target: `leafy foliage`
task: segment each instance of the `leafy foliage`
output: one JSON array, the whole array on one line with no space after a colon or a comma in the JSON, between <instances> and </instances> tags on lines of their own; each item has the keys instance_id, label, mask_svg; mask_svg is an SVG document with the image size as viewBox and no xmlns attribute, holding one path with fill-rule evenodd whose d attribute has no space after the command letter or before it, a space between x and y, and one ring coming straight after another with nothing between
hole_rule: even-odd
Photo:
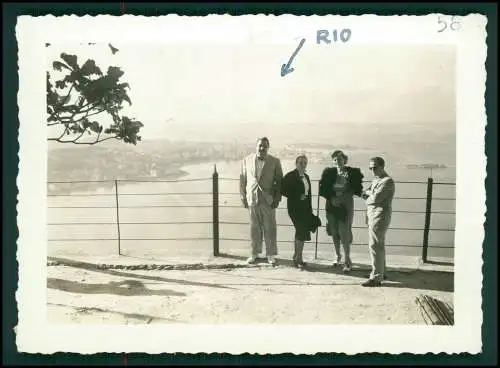
<instances>
[{"instance_id":1,"label":"leafy foliage","mask_svg":"<svg viewBox=\"0 0 500 368\"><path fill-rule=\"evenodd\" d=\"M58 137L48 139L64 143L87 144L93 144L110 139L117 139L127 143L135 144L142 139L138 134L143 126L141 122L120 114L124 103L132 104L127 92L129 85L119 80L125 74L119 67L110 66L105 75L94 61L89 59L80 65L76 56L62 53L59 60L53 62L52 66L55 71L61 72L63 76L52 84L50 73L47 71L47 125L51 127L59 127L61 131ZM91 118L98 115L111 117L112 123L106 128L100 123ZM95 138L88 141L81 140L85 133Z\"/></svg>"}]
</instances>

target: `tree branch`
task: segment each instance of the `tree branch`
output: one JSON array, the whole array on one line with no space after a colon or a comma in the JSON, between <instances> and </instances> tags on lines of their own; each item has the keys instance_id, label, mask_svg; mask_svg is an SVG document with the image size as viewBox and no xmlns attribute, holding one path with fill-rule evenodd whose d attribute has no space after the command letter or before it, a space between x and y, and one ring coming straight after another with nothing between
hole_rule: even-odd
<instances>
[{"instance_id":1,"label":"tree branch","mask_svg":"<svg viewBox=\"0 0 500 368\"><path fill-rule=\"evenodd\" d=\"M73 82L66 96L65 97L66 100L69 96L75 85L75 82Z\"/></svg>"},{"instance_id":2,"label":"tree branch","mask_svg":"<svg viewBox=\"0 0 500 368\"><path fill-rule=\"evenodd\" d=\"M52 123L47 123L47 126L51 126L63 124L68 124L63 122L63 121L60 121Z\"/></svg>"},{"instance_id":3,"label":"tree branch","mask_svg":"<svg viewBox=\"0 0 500 368\"><path fill-rule=\"evenodd\" d=\"M81 108L87 107L88 106L92 104L95 104L96 101L92 102L88 102L88 103L81 106Z\"/></svg>"},{"instance_id":4,"label":"tree branch","mask_svg":"<svg viewBox=\"0 0 500 368\"><path fill-rule=\"evenodd\" d=\"M98 109L95 105L90 108L82 111L78 111L71 113L67 116L61 116L60 117L59 112L54 112L51 116L57 115L57 119L61 121L60 122L48 123L48 126L56 125L62 123L64 123L64 120L67 120L71 122L76 122L80 121L88 115L89 115L88 113L94 109ZM87 114L85 117L72 121L76 115L80 115L81 114ZM95 113L90 114L91 117L91 115L95 115L102 112L106 110L107 109L102 109ZM88 103L87 106L89 105Z\"/></svg>"},{"instance_id":5,"label":"tree branch","mask_svg":"<svg viewBox=\"0 0 500 368\"><path fill-rule=\"evenodd\" d=\"M74 140L62 140L59 138L48 138L48 140L52 141L56 141L62 143L70 143L86 145L92 145L111 139L118 139L119 137L120 136L116 135L115 136L103 138L104 139L94 141L92 142L78 142Z\"/></svg>"},{"instance_id":6,"label":"tree branch","mask_svg":"<svg viewBox=\"0 0 500 368\"><path fill-rule=\"evenodd\" d=\"M88 109L84 110L82 110L72 113L71 118L73 118L77 115L87 113L93 110L93 109L97 109L97 107L95 106L93 106ZM106 109L99 111L101 112L105 110Z\"/></svg>"},{"instance_id":7,"label":"tree branch","mask_svg":"<svg viewBox=\"0 0 500 368\"><path fill-rule=\"evenodd\" d=\"M81 133L80 135L73 140L75 143L83 136L86 131L87 131L88 127L86 127Z\"/></svg>"},{"instance_id":8,"label":"tree branch","mask_svg":"<svg viewBox=\"0 0 500 368\"><path fill-rule=\"evenodd\" d=\"M76 55L62 54L63 63L58 61L59 65L54 63L54 70L66 69L64 78L57 81L55 87L51 84L50 73L47 73L47 127L63 126L61 135L61 130L48 140L66 143L93 145L111 139L121 140L127 143L134 143L141 138L137 136L139 128L132 127L130 131L123 126L117 133L116 127L120 127L121 118L119 112L122 108L124 101L131 103L126 91L127 84L118 84L120 78L123 73L119 68L110 67L108 74L104 76L93 60L88 61L82 65L90 67L81 71ZM115 125L111 125L112 128L104 130L103 125L97 122L90 122L88 118L97 114L110 115ZM101 78L93 79L92 74L98 74ZM82 139L88 132L90 137Z\"/></svg>"},{"instance_id":9,"label":"tree branch","mask_svg":"<svg viewBox=\"0 0 500 368\"><path fill-rule=\"evenodd\" d=\"M69 96L75 85L75 82L73 82L68 92L64 98L64 100L63 101L67 99ZM58 110L57 112L54 108L54 112L48 117L50 118L55 116L58 115Z\"/></svg>"},{"instance_id":10,"label":"tree branch","mask_svg":"<svg viewBox=\"0 0 500 368\"><path fill-rule=\"evenodd\" d=\"M53 113L49 115L49 116L48 120L49 119L53 117L57 117L59 120L59 112L54 109Z\"/></svg>"},{"instance_id":11,"label":"tree branch","mask_svg":"<svg viewBox=\"0 0 500 368\"><path fill-rule=\"evenodd\" d=\"M74 121L73 123L75 123L75 124L84 119L86 119L89 114L89 110L87 111L85 116L79 119Z\"/></svg>"},{"instance_id":12,"label":"tree branch","mask_svg":"<svg viewBox=\"0 0 500 368\"><path fill-rule=\"evenodd\" d=\"M93 102L89 102L85 104L80 107L80 110L88 106L92 106L86 110L74 112L69 116L65 117L61 117L60 118L59 113L55 108L53 113L49 115L49 118L53 117L57 117L60 120L67 119L71 119L76 115L85 113L92 110L92 109L96 109L96 105L95 107L96 102L95 101ZM63 99L67 99L75 85L76 81L74 82L73 82L67 94ZM100 112L104 111L105 110L101 110ZM56 125L54 124L48 124L51 125Z\"/></svg>"},{"instance_id":13,"label":"tree branch","mask_svg":"<svg viewBox=\"0 0 500 368\"><path fill-rule=\"evenodd\" d=\"M100 131L97 136L95 144L96 143L100 142L99 141L99 138L101 134L101 131Z\"/></svg>"},{"instance_id":14,"label":"tree branch","mask_svg":"<svg viewBox=\"0 0 500 368\"><path fill-rule=\"evenodd\" d=\"M58 139L58 140L62 138L66 133L68 130L68 125L66 122L65 127L65 128L63 132Z\"/></svg>"},{"instance_id":15,"label":"tree branch","mask_svg":"<svg viewBox=\"0 0 500 368\"><path fill-rule=\"evenodd\" d=\"M74 121L76 123L90 116L96 115L105 111L107 110L105 109L101 109L103 110L100 110L91 114L88 113L91 110L87 110L87 113L84 117L81 118ZM80 114L79 112L78 114Z\"/></svg>"}]
</instances>

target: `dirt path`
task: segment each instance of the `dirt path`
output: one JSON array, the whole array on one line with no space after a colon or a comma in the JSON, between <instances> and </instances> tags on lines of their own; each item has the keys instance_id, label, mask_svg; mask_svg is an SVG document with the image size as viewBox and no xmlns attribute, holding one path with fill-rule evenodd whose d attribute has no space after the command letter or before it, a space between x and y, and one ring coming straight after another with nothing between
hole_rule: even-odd
<instances>
[{"instance_id":1,"label":"dirt path","mask_svg":"<svg viewBox=\"0 0 500 368\"><path fill-rule=\"evenodd\" d=\"M54 323L117 324L175 323L255 323L319 324L424 324L414 300L419 295L423 293L437 298L453 305L453 273L421 270L410 273L393 272L384 288L363 288L359 285L366 275L366 270L355 271L349 276L337 273L325 268L314 269L309 272L297 270L286 266L254 268L240 268L230 270L146 271L87 269L63 266L50 266L48 270L48 306L49 320Z\"/></svg>"}]
</instances>

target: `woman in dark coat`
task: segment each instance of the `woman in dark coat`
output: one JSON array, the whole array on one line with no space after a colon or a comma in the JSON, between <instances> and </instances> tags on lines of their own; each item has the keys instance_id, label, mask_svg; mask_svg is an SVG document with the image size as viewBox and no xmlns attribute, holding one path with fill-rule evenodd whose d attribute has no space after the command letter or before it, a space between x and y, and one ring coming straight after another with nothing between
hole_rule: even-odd
<instances>
[{"instance_id":1,"label":"woman in dark coat","mask_svg":"<svg viewBox=\"0 0 500 368\"><path fill-rule=\"evenodd\" d=\"M337 150L331 156L335 167L325 169L320 180L319 189L320 196L326 199L327 233L332 236L337 259L333 266L337 266L341 264L340 244L342 243L344 250L344 255L345 259L343 271L348 272L351 270L352 264L350 257L350 249L353 239L352 230L352 226L354 211L354 195L360 197L362 194L362 185L363 175L359 168L347 166L347 156L341 151Z\"/></svg>"},{"instance_id":2,"label":"woman in dark coat","mask_svg":"<svg viewBox=\"0 0 500 368\"><path fill-rule=\"evenodd\" d=\"M295 246L293 260L294 266L302 269L306 266L302 258L304 242L311 240L311 230L313 229L312 220L313 219L311 193L311 184L309 176L305 172L307 165L307 158L304 154L296 158L296 169L286 174L283 179L281 187L281 192L283 196L287 197L287 210L295 229Z\"/></svg>"}]
</instances>

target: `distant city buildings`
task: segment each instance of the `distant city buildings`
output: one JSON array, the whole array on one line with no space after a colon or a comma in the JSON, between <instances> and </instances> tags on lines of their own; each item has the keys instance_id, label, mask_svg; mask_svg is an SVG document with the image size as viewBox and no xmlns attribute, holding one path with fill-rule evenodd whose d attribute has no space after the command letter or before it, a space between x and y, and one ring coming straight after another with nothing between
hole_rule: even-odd
<instances>
[{"instance_id":1,"label":"distant city buildings","mask_svg":"<svg viewBox=\"0 0 500 368\"><path fill-rule=\"evenodd\" d=\"M140 142L140 150L122 144L107 148L96 146L86 151L61 148L50 152L48 166L48 181L97 181L123 179L153 179L169 177L178 177L186 174L180 169L186 165L206 162L229 161L238 161L255 150L253 142L242 144L235 141L227 143L189 142L166 142ZM297 155L307 154L310 163L324 163L329 162L329 155L334 147L328 145L298 144L288 144L272 152L282 160L294 160ZM59 190L59 186L51 185L48 190Z\"/></svg>"}]
</instances>

